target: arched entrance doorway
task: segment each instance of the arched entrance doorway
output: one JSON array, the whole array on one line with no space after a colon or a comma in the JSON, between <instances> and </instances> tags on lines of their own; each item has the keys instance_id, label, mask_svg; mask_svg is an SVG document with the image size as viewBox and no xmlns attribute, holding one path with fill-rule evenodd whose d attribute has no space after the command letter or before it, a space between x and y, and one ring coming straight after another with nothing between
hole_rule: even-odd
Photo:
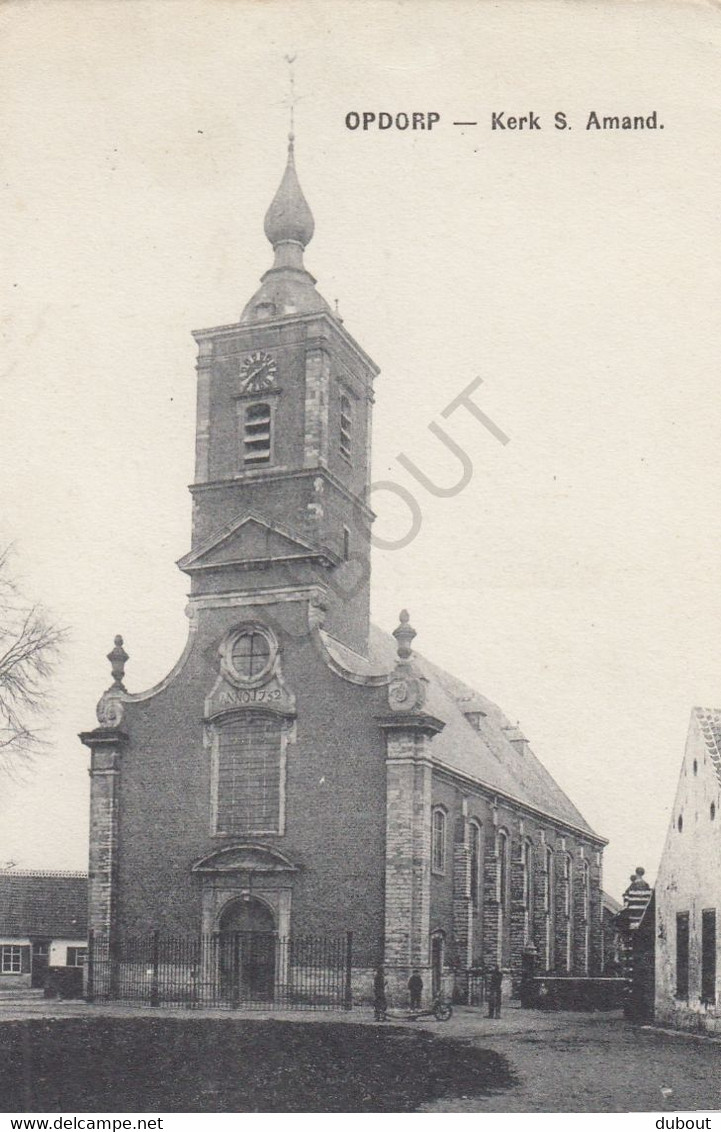
<instances>
[{"instance_id":1,"label":"arched entrance doorway","mask_svg":"<svg viewBox=\"0 0 721 1132\"><path fill-rule=\"evenodd\" d=\"M241 899L230 901L223 910L219 922L218 942L219 946L219 967L222 994L233 1002L252 1001L266 1001L274 997L277 939L273 914L266 904L255 898Z\"/></svg>"}]
</instances>

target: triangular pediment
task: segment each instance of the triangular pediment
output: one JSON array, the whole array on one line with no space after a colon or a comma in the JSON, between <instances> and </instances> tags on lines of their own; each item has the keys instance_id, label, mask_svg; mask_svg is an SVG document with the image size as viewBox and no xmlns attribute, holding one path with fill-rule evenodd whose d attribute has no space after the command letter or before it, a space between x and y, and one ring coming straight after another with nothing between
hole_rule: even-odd
<instances>
[{"instance_id":1,"label":"triangular pediment","mask_svg":"<svg viewBox=\"0 0 721 1132\"><path fill-rule=\"evenodd\" d=\"M246 569L291 561L318 561L331 565L331 559L327 551L313 546L279 526L268 522L253 513L246 513L212 534L205 542L178 561L179 568L188 573L206 570L234 567Z\"/></svg>"}]
</instances>

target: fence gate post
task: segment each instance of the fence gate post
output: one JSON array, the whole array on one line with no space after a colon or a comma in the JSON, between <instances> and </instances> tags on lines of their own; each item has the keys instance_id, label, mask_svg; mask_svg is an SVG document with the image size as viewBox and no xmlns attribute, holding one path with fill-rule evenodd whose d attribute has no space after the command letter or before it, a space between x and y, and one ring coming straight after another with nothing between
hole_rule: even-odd
<instances>
[{"instance_id":1,"label":"fence gate post","mask_svg":"<svg viewBox=\"0 0 721 1132\"><path fill-rule=\"evenodd\" d=\"M241 933L235 932L232 937L232 977L231 996L232 1006L237 1007L239 1003L241 988L240 984L241 980ZM245 953L242 959L246 959Z\"/></svg>"},{"instance_id":2,"label":"fence gate post","mask_svg":"<svg viewBox=\"0 0 721 1132\"><path fill-rule=\"evenodd\" d=\"M94 963L95 959L94 948L95 938L93 929L90 929L88 936L88 943L86 973L86 1001L90 1003L94 1002Z\"/></svg>"},{"instance_id":3,"label":"fence gate post","mask_svg":"<svg viewBox=\"0 0 721 1132\"><path fill-rule=\"evenodd\" d=\"M151 961L152 967L150 1001L150 1005L156 1008L159 1004L159 933L156 929L152 934L151 951Z\"/></svg>"},{"instance_id":4,"label":"fence gate post","mask_svg":"<svg viewBox=\"0 0 721 1132\"><path fill-rule=\"evenodd\" d=\"M346 938L345 986L344 1008L349 1011L352 1007L352 949L353 933L348 930Z\"/></svg>"}]
</instances>

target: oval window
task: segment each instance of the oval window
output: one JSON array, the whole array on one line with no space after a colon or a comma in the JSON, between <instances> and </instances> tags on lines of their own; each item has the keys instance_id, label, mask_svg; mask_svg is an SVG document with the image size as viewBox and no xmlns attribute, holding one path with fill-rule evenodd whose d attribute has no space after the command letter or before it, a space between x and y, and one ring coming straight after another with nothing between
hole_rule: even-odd
<instances>
[{"instance_id":1,"label":"oval window","mask_svg":"<svg viewBox=\"0 0 721 1132\"><path fill-rule=\"evenodd\" d=\"M236 677L243 682L253 682L266 673L271 667L274 657L274 652L269 637L257 628L250 627L239 632L233 640L230 650L230 663Z\"/></svg>"}]
</instances>

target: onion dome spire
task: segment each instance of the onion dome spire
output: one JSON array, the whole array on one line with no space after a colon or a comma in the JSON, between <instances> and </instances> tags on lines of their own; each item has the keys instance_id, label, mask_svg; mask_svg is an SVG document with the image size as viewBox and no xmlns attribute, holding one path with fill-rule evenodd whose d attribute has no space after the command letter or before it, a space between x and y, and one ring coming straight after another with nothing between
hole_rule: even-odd
<instances>
[{"instance_id":1,"label":"onion dome spire","mask_svg":"<svg viewBox=\"0 0 721 1132\"><path fill-rule=\"evenodd\" d=\"M265 215L264 230L267 238L275 250L280 244L289 243L299 244L303 250L311 240L314 230L314 219L300 186L295 168L294 145L294 134L290 132L286 168L278 189Z\"/></svg>"},{"instance_id":2,"label":"onion dome spire","mask_svg":"<svg viewBox=\"0 0 721 1132\"><path fill-rule=\"evenodd\" d=\"M315 288L315 279L307 270L303 261L304 250L314 234L314 218L300 186L295 167L294 134L291 128L285 172L265 216L264 231L274 250L274 262L261 278L262 285L245 307L240 317L241 324L321 312L332 313L329 306Z\"/></svg>"}]
</instances>

